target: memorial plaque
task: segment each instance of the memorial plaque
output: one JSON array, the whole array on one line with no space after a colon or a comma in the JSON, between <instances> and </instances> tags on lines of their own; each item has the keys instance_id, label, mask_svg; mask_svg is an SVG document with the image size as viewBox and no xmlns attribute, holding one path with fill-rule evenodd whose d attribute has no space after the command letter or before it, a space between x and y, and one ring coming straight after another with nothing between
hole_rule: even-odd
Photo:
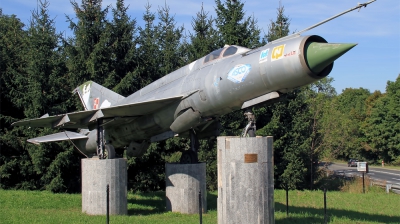
<instances>
[{"instance_id":1,"label":"memorial plaque","mask_svg":"<svg viewBox=\"0 0 400 224\"><path fill-rule=\"evenodd\" d=\"M258 161L258 155L256 154L245 154L244 157L244 162L247 163L257 163Z\"/></svg>"}]
</instances>

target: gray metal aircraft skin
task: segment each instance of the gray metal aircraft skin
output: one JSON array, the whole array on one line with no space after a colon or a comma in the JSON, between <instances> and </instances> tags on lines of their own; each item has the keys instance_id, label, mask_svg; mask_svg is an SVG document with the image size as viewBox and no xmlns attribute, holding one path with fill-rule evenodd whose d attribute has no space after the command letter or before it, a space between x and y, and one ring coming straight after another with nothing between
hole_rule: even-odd
<instances>
[{"instance_id":1,"label":"gray metal aircraft skin","mask_svg":"<svg viewBox=\"0 0 400 224\"><path fill-rule=\"evenodd\" d=\"M226 46L203 57L165 76L127 97L122 96L94 82L89 81L76 88L74 92L78 94L86 110L77 112L16 122L14 126L46 127L66 129L80 129L79 133L65 131L60 133L27 140L33 143L38 143L65 140L72 140L79 150L90 157L99 153L96 141L99 134L97 130L101 127L104 132L105 144L109 144L117 148L127 148L130 155L139 156L145 152L150 142L160 141L175 136L188 136L189 130L194 130L199 138L203 138L218 135L218 118L223 115L236 110L247 108L279 98L281 93L285 93L294 89L314 82L327 76L332 69L334 60L356 45L350 45L338 53L317 70L310 66L310 58L314 53L307 49L310 43L322 43L325 48L333 49L341 44L327 44L323 38L318 36L302 36L296 34L275 41L253 50L238 46ZM319 51L320 45L313 50ZM102 124L97 123L101 118Z\"/></svg>"}]
</instances>

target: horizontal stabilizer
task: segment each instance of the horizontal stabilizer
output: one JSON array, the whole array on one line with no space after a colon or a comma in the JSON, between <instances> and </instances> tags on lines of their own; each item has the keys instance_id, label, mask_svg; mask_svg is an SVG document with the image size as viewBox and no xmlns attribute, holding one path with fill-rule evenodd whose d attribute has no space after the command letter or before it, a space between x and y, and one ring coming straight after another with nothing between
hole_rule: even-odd
<instances>
[{"instance_id":1,"label":"horizontal stabilizer","mask_svg":"<svg viewBox=\"0 0 400 224\"><path fill-rule=\"evenodd\" d=\"M83 135L75 132L65 131L66 132L62 132L45 136L29 139L27 141L34 144L38 144L46 142L62 141L67 140L71 140L89 138L85 135Z\"/></svg>"}]
</instances>

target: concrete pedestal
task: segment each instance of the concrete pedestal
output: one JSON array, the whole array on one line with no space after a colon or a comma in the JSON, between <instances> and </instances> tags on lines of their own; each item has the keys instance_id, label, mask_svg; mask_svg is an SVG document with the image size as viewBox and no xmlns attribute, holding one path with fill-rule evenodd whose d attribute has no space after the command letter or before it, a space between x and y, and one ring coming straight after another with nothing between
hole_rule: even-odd
<instances>
[{"instance_id":1,"label":"concrete pedestal","mask_svg":"<svg viewBox=\"0 0 400 224\"><path fill-rule=\"evenodd\" d=\"M264 223L270 224L274 223L274 199L273 194L274 190L273 161L273 137L267 137L242 138L238 137L218 137L217 141L218 157L218 198L217 202L218 220L218 224L233 223L243 224Z\"/></svg>"},{"instance_id":2,"label":"concrete pedestal","mask_svg":"<svg viewBox=\"0 0 400 224\"><path fill-rule=\"evenodd\" d=\"M127 163L125 159L107 159L103 160L95 159L82 159L81 162L82 186L82 212L92 215L105 215L107 206L106 201L106 191L107 183L109 186L109 214L118 215L127 215Z\"/></svg>"},{"instance_id":3,"label":"concrete pedestal","mask_svg":"<svg viewBox=\"0 0 400 224\"><path fill-rule=\"evenodd\" d=\"M207 204L206 181L206 163L188 164L170 164L166 163L166 211L178 212L186 214L199 214L199 192L201 189L202 201L202 212L205 213L207 212Z\"/></svg>"}]
</instances>

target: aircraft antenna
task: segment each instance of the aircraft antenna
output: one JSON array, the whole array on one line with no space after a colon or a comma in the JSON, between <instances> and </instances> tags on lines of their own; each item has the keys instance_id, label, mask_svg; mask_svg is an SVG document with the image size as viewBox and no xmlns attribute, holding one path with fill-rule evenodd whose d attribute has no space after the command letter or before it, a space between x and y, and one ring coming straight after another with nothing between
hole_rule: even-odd
<instances>
[{"instance_id":1,"label":"aircraft antenna","mask_svg":"<svg viewBox=\"0 0 400 224\"><path fill-rule=\"evenodd\" d=\"M371 0L371 1L364 3L358 3L358 5L357 6L343 12L331 17L316 24L305 29L295 33L281 38L273 41L270 43L274 42L278 42L298 36L302 33L310 30L325 23L338 17L342 15L355 10L358 9L360 10L362 7L366 7L367 5L372 3L376 1L377 0Z\"/></svg>"},{"instance_id":2,"label":"aircraft antenna","mask_svg":"<svg viewBox=\"0 0 400 224\"><path fill-rule=\"evenodd\" d=\"M292 35L297 35L312 29L327 22L336 18L342 15L357 9L359 9L359 12L362 7L366 7L367 5L372 3L376 1L377 0L371 0L371 1L364 3L358 3L358 5L357 6L343 12L329 18L316 24L298 32Z\"/></svg>"}]
</instances>

